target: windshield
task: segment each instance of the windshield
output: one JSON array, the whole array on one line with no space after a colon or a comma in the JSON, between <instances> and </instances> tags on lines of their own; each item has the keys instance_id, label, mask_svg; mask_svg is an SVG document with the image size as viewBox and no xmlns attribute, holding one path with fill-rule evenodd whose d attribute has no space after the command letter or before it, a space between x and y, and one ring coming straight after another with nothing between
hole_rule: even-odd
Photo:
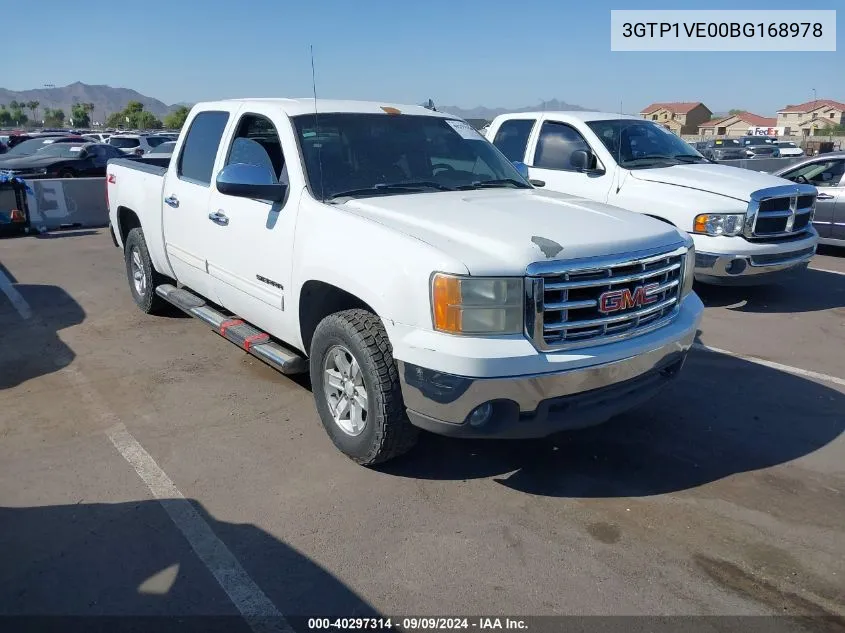
<instances>
[{"instance_id":1,"label":"windshield","mask_svg":"<svg viewBox=\"0 0 845 633\"><path fill-rule=\"evenodd\" d=\"M721 147L741 147L741 145L737 139L721 139L714 141L714 146L718 148Z\"/></svg>"},{"instance_id":2,"label":"windshield","mask_svg":"<svg viewBox=\"0 0 845 633\"><path fill-rule=\"evenodd\" d=\"M781 141L776 144L781 147L793 148L797 147L794 142L789 142Z\"/></svg>"},{"instance_id":3,"label":"windshield","mask_svg":"<svg viewBox=\"0 0 845 633\"><path fill-rule=\"evenodd\" d=\"M430 116L353 113L328 113L317 115L300 115L293 119L311 190L317 199L326 200L346 194L352 196L385 195L414 192L499 187L531 188L511 163L488 141L469 125L462 121Z\"/></svg>"},{"instance_id":4,"label":"windshield","mask_svg":"<svg viewBox=\"0 0 845 633\"><path fill-rule=\"evenodd\" d=\"M771 139L763 137L753 137L745 140L745 145L759 146L762 145L770 145L773 143Z\"/></svg>"},{"instance_id":5,"label":"windshield","mask_svg":"<svg viewBox=\"0 0 845 633\"><path fill-rule=\"evenodd\" d=\"M127 149L137 147L141 144L138 138L117 137L110 137L107 143L115 147Z\"/></svg>"},{"instance_id":6,"label":"windshield","mask_svg":"<svg viewBox=\"0 0 845 633\"><path fill-rule=\"evenodd\" d=\"M38 157L52 156L55 157L66 157L70 158L79 156L80 152L84 149L84 144L60 143L53 143L55 144L50 144L38 150L36 153Z\"/></svg>"},{"instance_id":7,"label":"windshield","mask_svg":"<svg viewBox=\"0 0 845 633\"><path fill-rule=\"evenodd\" d=\"M55 139L52 138L48 139L33 139L25 141L17 145L2 156L4 157L15 156L23 156L33 154L45 145L54 142Z\"/></svg>"},{"instance_id":8,"label":"windshield","mask_svg":"<svg viewBox=\"0 0 845 633\"><path fill-rule=\"evenodd\" d=\"M658 164L671 165L690 162L709 162L697 150L667 129L660 125L651 122L631 119L613 119L587 122L588 127L594 132L619 164L627 168L652 167Z\"/></svg>"},{"instance_id":9,"label":"windshield","mask_svg":"<svg viewBox=\"0 0 845 633\"><path fill-rule=\"evenodd\" d=\"M161 154L172 153L174 147L176 143L172 141L168 141L160 144L149 152L149 154Z\"/></svg>"}]
</instances>

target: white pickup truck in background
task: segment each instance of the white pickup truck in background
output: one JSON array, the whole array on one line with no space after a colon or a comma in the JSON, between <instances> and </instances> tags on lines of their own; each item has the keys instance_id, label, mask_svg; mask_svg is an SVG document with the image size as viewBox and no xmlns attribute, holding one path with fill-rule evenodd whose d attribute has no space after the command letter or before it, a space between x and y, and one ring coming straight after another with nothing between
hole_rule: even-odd
<instances>
[{"instance_id":1,"label":"white pickup truck in background","mask_svg":"<svg viewBox=\"0 0 845 633\"><path fill-rule=\"evenodd\" d=\"M637 117L597 112L545 112L501 114L487 128L486 135L510 160L527 166L526 176L548 189L606 203L658 218L692 234L696 249L696 279L707 284L753 285L775 281L784 273L807 266L817 249L818 235L811 223L817 192L814 186L796 184L759 171L715 164L663 126Z\"/></svg>"},{"instance_id":2,"label":"white pickup truck in background","mask_svg":"<svg viewBox=\"0 0 845 633\"><path fill-rule=\"evenodd\" d=\"M693 251L691 238L668 224L599 203L535 190L498 151L462 120L420 107L356 102L252 98L194 105L170 159L113 160L108 164L107 187L114 244L122 248L132 297L143 311L153 313L171 303L212 326L221 335L285 373L308 371L322 424L337 447L360 464L375 464L400 454L414 445L418 427L446 435L513 438L535 437L596 424L643 402L678 374L696 334L704 306L692 290Z\"/></svg>"}]
</instances>

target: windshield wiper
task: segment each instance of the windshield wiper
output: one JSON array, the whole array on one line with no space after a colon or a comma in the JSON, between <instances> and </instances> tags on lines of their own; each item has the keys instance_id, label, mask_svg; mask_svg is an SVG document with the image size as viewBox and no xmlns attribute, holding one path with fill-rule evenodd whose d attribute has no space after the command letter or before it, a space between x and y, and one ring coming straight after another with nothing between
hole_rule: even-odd
<instances>
[{"instance_id":1,"label":"windshield wiper","mask_svg":"<svg viewBox=\"0 0 845 633\"><path fill-rule=\"evenodd\" d=\"M678 154L671 157L681 162L689 163L710 162L705 157L686 154Z\"/></svg>"},{"instance_id":2,"label":"windshield wiper","mask_svg":"<svg viewBox=\"0 0 845 633\"><path fill-rule=\"evenodd\" d=\"M501 179L493 179L481 181L476 181L466 187L475 189L495 187L500 187L504 185L512 185L518 188L531 188L523 182L510 178L503 178Z\"/></svg>"},{"instance_id":3,"label":"windshield wiper","mask_svg":"<svg viewBox=\"0 0 845 633\"><path fill-rule=\"evenodd\" d=\"M431 181L412 181L401 183L380 183L371 187L354 189L333 193L326 198L329 200L346 197L364 196L387 195L397 193L417 193L429 190L446 191L453 191L456 189Z\"/></svg>"}]
</instances>

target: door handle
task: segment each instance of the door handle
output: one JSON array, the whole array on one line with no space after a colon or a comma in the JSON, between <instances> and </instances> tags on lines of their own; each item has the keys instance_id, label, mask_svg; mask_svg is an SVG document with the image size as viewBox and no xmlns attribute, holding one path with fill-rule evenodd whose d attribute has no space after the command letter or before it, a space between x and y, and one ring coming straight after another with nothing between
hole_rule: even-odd
<instances>
[{"instance_id":1,"label":"door handle","mask_svg":"<svg viewBox=\"0 0 845 633\"><path fill-rule=\"evenodd\" d=\"M819 193L817 196L817 200L827 200L832 199L835 197L833 195L825 193Z\"/></svg>"},{"instance_id":2,"label":"door handle","mask_svg":"<svg viewBox=\"0 0 845 633\"><path fill-rule=\"evenodd\" d=\"M219 225L226 226L229 222L229 218L220 210L216 211L218 212L209 213L208 216L209 219Z\"/></svg>"},{"instance_id":3,"label":"door handle","mask_svg":"<svg viewBox=\"0 0 845 633\"><path fill-rule=\"evenodd\" d=\"M179 203L178 198L174 195L170 195L170 196L164 199L164 202L170 206L174 208L178 208L179 207Z\"/></svg>"}]
</instances>

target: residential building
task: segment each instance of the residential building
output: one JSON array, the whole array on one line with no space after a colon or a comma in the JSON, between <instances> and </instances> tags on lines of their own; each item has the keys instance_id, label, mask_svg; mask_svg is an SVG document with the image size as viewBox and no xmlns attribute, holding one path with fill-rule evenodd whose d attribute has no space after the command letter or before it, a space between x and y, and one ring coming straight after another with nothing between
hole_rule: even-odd
<instances>
[{"instance_id":1,"label":"residential building","mask_svg":"<svg viewBox=\"0 0 845 633\"><path fill-rule=\"evenodd\" d=\"M765 117L748 112L742 112L728 116L711 120L699 125L697 131L700 136L735 137L739 137L748 134L749 128L755 127L774 128L777 126L777 119L772 117Z\"/></svg>"},{"instance_id":2,"label":"residential building","mask_svg":"<svg viewBox=\"0 0 845 633\"><path fill-rule=\"evenodd\" d=\"M796 105L789 105L777 112L777 126L785 128L784 135L811 136L818 134L826 134L829 128L839 125L845 125L845 103L838 102L830 99L819 99Z\"/></svg>"},{"instance_id":3,"label":"residential building","mask_svg":"<svg viewBox=\"0 0 845 633\"><path fill-rule=\"evenodd\" d=\"M709 120L713 113L701 102L667 102L665 103L654 103L643 109L640 113L643 118L659 123L677 134L696 134L700 124Z\"/></svg>"}]
</instances>

